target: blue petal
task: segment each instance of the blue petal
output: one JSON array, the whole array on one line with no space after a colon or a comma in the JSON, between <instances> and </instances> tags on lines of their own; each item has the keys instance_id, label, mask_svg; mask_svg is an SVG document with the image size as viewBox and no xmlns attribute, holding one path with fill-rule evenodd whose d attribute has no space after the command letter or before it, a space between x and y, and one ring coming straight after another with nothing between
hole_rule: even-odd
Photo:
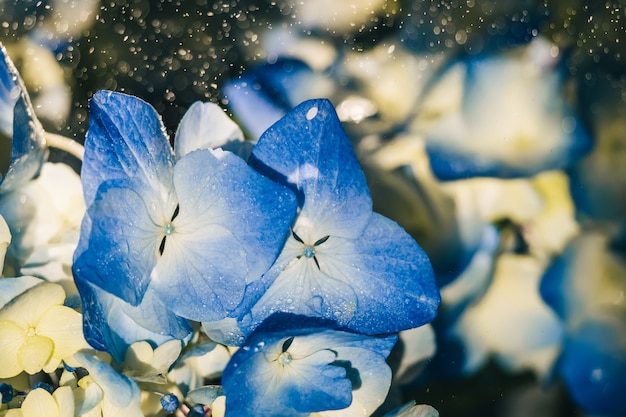
<instances>
[{"instance_id":1,"label":"blue petal","mask_svg":"<svg viewBox=\"0 0 626 417\"><path fill-rule=\"evenodd\" d=\"M241 122L245 129L252 138L259 138L271 125L277 121L288 112L284 109L272 102L259 88L255 86L251 78L247 74L235 82L227 83L223 88L223 92L228 102L229 107Z\"/></svg>"},{"instance_id":2,"label":"blue petal","mask_svg":"<svg viewBox=\"0 0 626 417\"><path fill-rule=\"evenodd\" d=\"M162 230L150 217L146 203L139 194L129 188L117 188L115 183L102 185L81 226L80 251L76 250L73 270L75 274L134 305L139 303L150 281L150 275L156 263ZM174 213L174 206L170 210Z\"/></svg>"},{"instance_id":3,"label":"blue petal","mask_svg":"<svg viewBox=\"0 0 626 417\"><path fill-rule=\"evenodd\" d=\"M75 359L87 370L94 380L102 389L107 399L118 407L122 408L126 407L135 408L139 407L141 392L139 388L135 382L129 378L117 372L109 365L101 361L91 354L79 352L75 354Z\"/></svg>"},{"instance_id":4,"label":"blue petal","mask_svg":"<svg viewBox=\"0 0 626 417\"><path fill-rule=\"evenodd\" d=\"M18 81L19 74L13 63L9 57L4 46L0 46L0 132L11 138L13 131L13 109L17 100L21 93Z\"/></svg>"},{"instance_id":5,"label":"blue petal","mask_svg":"<svg viewBox=\"0 0 626 417\"><path fill-rule=\"evenodd\" d=\"M11 140L11 155L10 160L3 161L0 166L0 193L5 193L16 189L37 175L47 156L44 133L43 129L35 115L27 92L17 70L8 56L4 47L0 45L0 132Z\"/></svg>"},{"instance_id":6,"label":"blue petal","mask_svg":"<svg viewBox=\"0 0 626 417\"><path fill-rule=\"evenodd\" d=\"M185 155L197 149L214 149L220 147L230 150L233 147L241 146L243 139L243 134L239 126L230 119L219 106L213 103L207 103L195 102L188 110L183 117L176 132L174 149L175 148L176 159L180 159Z\"/></svg>"},{"instance_id":7,"label":"blue petal","mask_svg":"<svg viewBox=\"0 0 626 417\"><path fill-rule=\"evenodd\" d=\"M331 103L327 100L320 99L307 101L298 106L264 133L253 150L250 162L258 171L279 182L288 186L297 194L301 208L300 217L304 217L314 225L323 225L324 229L318 231L322 236L329 235L352 238L360 234L368 221L372 208L371 199L365 178L347 137Z\"/></svg>"},{"instance_id":8,"label":"blue petal","mask_svg":"<svg viewBox=\"0 0 626 417\"><path fill-rule=\"evenodd\" d=\"M129 346L138 341L148 341L156 346L173 339L186 339L192 332L191 325L185 320L176 316L161 303L152 291L148 291L141 304L135 307L130 305L90 283L77 278L76 283L80 293L82 302L83 328L85 338L90 345L97 349L110 353L117 363L122 363Z\"/></svg>"},{"instance_id":9,"label":"blue petal","mask_svg":"<svg viewBox=\"0 0 626 417\"><path fill-rule=\"evenodd\" d=\"M229 106L237 118L254 139L258 138L272 125L303 100L311 97L308 90L312 85L310 77L313 73L310 67L300 60L286 58L282 58L276 62L260 66L248 71L237 80L226 83L222 89Z\"/></svg>"},{"instance_id":10,"label":"blue petal","mask_svg":"<svg viewBox=\"0 0 626 417\"><path fill-rule=\"evenodd\" d=\"M90 121L85 144L85 151L81 174L86 204L90 205L96 197L97 191L103 182L111 180L124 180L148 202L158 207L163 195L172 189L171 180L174 158L173 153L160 118L156 112L150 105L138 98L118 93L106 91L98 91L90 100Z\"/></svg>"},{"instance_id":11,"label":"blue petal","mask_svg":"<svg viewBox=\"0 0 626 417\"><path fill-rule=\"evenodd\" d=\"M302 257L294 261L282 271L251 311L242 321L244 331L255 328L268 316L277 311L314 316L334 320L348 329L368 334L389 333L420 326L433 320L436 314L440 299L429 260L424 252L407 233L394 222L373 212L364 233L355 240L332 237L316 248L316 261Z\"/></svg>"},{"instance_id":12,"label":"blue petal","mask_svg":"<svg viewBox=\"0 0 626 417\"><path fill-rule=\"evenodd\" d=\"M238 307L245 297L258 298L259 294L247 292L247 286L261 277L271 265L281 249L296 210L296 203L293 194L283 187L270 181L248 167L242 159L226 151L205 149L189 153L175 164L174 182L179 201L179 214L172 222L175 232L166 238L163 255L158 264L153 277L154 288L166 305L179 315L197 321L210 321L219 320L236 313Z\"/></svg>"}]
</instances>

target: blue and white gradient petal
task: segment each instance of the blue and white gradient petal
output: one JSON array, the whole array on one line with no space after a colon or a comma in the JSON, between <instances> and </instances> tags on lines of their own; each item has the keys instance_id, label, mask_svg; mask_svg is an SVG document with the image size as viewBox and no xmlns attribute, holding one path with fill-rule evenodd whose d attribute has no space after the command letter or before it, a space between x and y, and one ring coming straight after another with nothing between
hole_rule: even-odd
<instances>
[{"instance_id":1,"label":"blue and white gradient petal","mask_svg":"<svg viewBox=\"0 0 626 417\"><path fill-rule=\"evenodd\" d=\"M335 330L335 325L329 321L292 315L279 314L272 317L252 334L235 354L224 371L222 379L226 396L226 416L251 415L306 416L314 412L337 410L348 413L347 407L353 404L349 415L369 415L380 405L386 396L391 382L391 372L385 360L396 341L396 336L373 337Z\"/></svg>"},{"instance_id":2,"label":"blue and white gradient petal","mask_svg":"<svg viewBox=\"0 0 626 417\"><path fill-rule=\"evenodd\" d=\"M250 162L259 171L291 188L298 196L300 210L281 255L264 278L269 287L267 291L242 320L242 328L248 333L274 312L281 311L333 319L350 329L368 334L387 333L420 326L433 320L439 301L439 293L435 285L432 268L426 254L404 230L391 220L372 212L371 199L363 173L333 108L328 100L311 100L301 104L266 132L253 150Z\"/></svg>"}]
</instances>

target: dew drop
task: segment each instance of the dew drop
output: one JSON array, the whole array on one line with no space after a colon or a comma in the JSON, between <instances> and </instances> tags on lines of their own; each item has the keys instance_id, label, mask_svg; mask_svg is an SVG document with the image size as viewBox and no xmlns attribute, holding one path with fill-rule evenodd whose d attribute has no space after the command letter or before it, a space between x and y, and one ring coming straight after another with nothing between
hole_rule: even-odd
<instances>
[{"instance_id":1,"label":"dew drop","mask_svg":"<svg viewBox=\"0 0 626 417\"><path fill-rule=\"evenodd\" d=\"M317 116L318 110L317 106L315 106L308 110L306 114L306 118L307 120L311 120Z\"/></svg>"},{"instance_id":2,"label":"dew drop","mask_svg":"<svg viewBox=\"0 0 626 417\"><path fill-rule=\"evenodd\" d=\"M313 258L315 255L315 249L314 247L306 244L303 250L303 256L305 256L307 258Z\"/></svg>"},{"instance_id":3,"label":"dew drop","mask_svg":"<svg viewBox=\"0 0 626 417\"><path fill-rule=\"evenodd\" d=\"M284 366L289 364L293 359L292 355L288 352L283 352L278 358L278 362L282 365Z\"/></svg>"},{"instance_id":4,"label":"dew drop","mask_svg":"<svg viewBox=\"0 0 626 417\"><path fill-rule=\"evenodd\" d=\"M174 225L173 227L172 223L167 223L163 228L163 233L167 236L169 236L173 234L174 232Z\"/></svg>"}]
</instances>

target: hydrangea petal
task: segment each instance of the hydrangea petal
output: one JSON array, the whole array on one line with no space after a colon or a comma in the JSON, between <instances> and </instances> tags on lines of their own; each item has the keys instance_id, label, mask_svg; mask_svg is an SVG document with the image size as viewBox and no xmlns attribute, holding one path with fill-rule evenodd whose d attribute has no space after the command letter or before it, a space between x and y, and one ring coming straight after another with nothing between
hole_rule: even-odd
<instances>
[{"instance_id":1,"label":"hydrangea petal","mask_svg":"<svg viewBox=\"0 0 626 417\"><path fill-rule=\"evenodd\" d=\"M239 126L230 119L219 106L214 103L206 102L208 103L195 102L187 111L184 115L175 134L174 148L177 161L192 151L199 149L211 149L222 147L229 149L229 145L243 141L243 134Z\"/></svg>"},{"instance_id":2,"label":"hydrangea petal","mask_svg":"<svg viewBox=\"0 0 626 417\"><path fill-rule=\"evenodd\" d=\"M54 343L50 338L38 335L32 335L26 337L23 343L18 350L17 355L17 359L22 369L31 375L41 371L51 358L54 350Z\"/></svg>"},{"instance_id":3,"label":"hydrangea petal","mask_svg":"<svg viewBox=\"0 0 626 417\"><path fill-rule=\"evenodd\" d=\"M286 110L270 100L270 98L260 91L255 89L249 76L245 75L235 82L227 83L223 88L224 95L228 101L230 109L236 114L238 118L244 121L246 131L254 138L258 138L276 121L277 121L286 114Z\"/></svg>"},{"instance_id":4,"label":"hydrangea petal","mask_svg":"<svg viewBox=\"0 0 626 417\"><path fill-rule=\"evenodd\" d=\"M24 416L51 416L58 417L59 413L59 406L51 394L43 388L37 388L29 393L21 406L21 410Z\"/></svg>"},{"instance_id":5,"label":"hydrangea petal","mask_svg":"<svg viewBox=\"0 0 626 417\"><path fill-rule=\"evenodd\" d=\"M76 311L68 307L59 305L48 308L45 314L37 324L37 334L50 338L54 343L54 348L53 357L60 360L68 357L80 349L86 347L82 331L82 315Z\"/></svg>"},{"instance_id":6,"label":"hydrangea petal","mask_svg":"<svg viewBox=\"0 0 626 417\"><path fill-rule=\"evenodd\" d=\"M355 375L351 381L353 385L352 401L349 407L343 410L327 411L320 413L325 417L363 417L372 415L377 408L381 405L386 398L391 385L392 372L385 362L386 355L360 347L342 347L332 348L337 354L336 362L347 368L349 373ZM388 339L379 339L392 347L396 339L392 337Z\"/></svg>"},{"instance_id":7,"label":"hydrangea petal","mask_svg":"<svg viewBox=\"0 0 626 417\"><path fill-rule=\"evenodd\" d=\"M253 415L304 416L312 412L336 409L344 411L351 404L353 392L363 389L363 393L384 390L378 393L374 402L382 401L386 395L391 373L385 360L396 340L396 336L372 337L335 330L333 322L308 317L286 314L276 314L263 323L246 341L243 347L236 352L224 372L223 381L226 398L226 415ZM379 387L363 387L362 383L378 383L383 382ZM365 368L356 368L357 363Z\"/></svg>"},{"instance_id":8,"label":"hydrangea petal","mask_svg":"<svg viewBox=\"0 0 626 417\"><path fill-rule=\"evenodd\" d=\"M185 320L176 316L160 302L152 289L148 289L141 303L135 307L87 282L77 278L76 283L80 291L83 305L83 326L85 339L95 348L110 353L118 363L122 363L128 347L137 341L146 340L158 345L173 339L185 339L191 332L191 325Z\"/></svg>"},{"instance_id":9,"label":"hydrangea petal","mask_svg":"<svg viewBox=\"0 0 626 417\"><path fill-rule=\"evenodd\" d=\"M278 61L270 64L261 65L248 71L237 79L226 83L222 89L229 106L246 129L254 139L259 138L270 126L281 118L296 105L306 99L319 95L319 88L324 85L317 79L316 75L307 64L297 59L281 57ZM323 79L328 82L326 77L318 77Z\"/></svg>"},{"instance_id":10,"label":"hydrangea petal","mask_svg":"<svg viewBox=\"0 0 626 417\"><path fill-rule=\"evenodd\" d=\"M20 88L16 81L19 74L3 45L0 48L0 105L2 110L0 112L0 131L7 136L12 136L13 130L13 109L20 94Z\"/></svg>"},{"instance_id":11,"label":"hydrangea petal","mask_svg":"<svg viewBox=\"0 0 626 417\"><path fill-rule=\"evenodd\" d=\"M37 174L47 155L43 128L36 117L29 97L21 78L4 47L0 44L0 107L2 111L0 118L0 132L11 140L11 147L10 158L2 157L0 163L0 194L16 189Z\"/></svg>"},{"instance_id":12,"label":"hydrangea petal","mask_svg":"<svg viewBox=\"0 0 626 417\"><path fill-rule=\"evenodd\" d=\"M302 358L294 358L293 362L285 366L274 362L269 364L269 368L280 368L278 369L268 369L267 373L276 372L281 373L280 377L285 380L284 384L268 385L264 395L279 398L284 406L291 408L299 412L308 412L319 411L321 403L327 409L342 409L348 406L352 400L350 391L351 387L350 381L346 378L346 370L340 366L334 366L333 363L336 359L336 353L330 350L320 350ZM257 383L259 387L263 386L263 380L253 381ZM263 379L268 378L264 374Z\"/></svg>"},{"instance_id":13,"label":"hydrangea petal","mask_svg":"<svg viewBox=\"0 0 626 417\"><path fill-rule=\"evenodd\" d=\"M365 178L347 137L332 105L328 100L319 99L307 101L299 105L265 132L253 150L250 162L255 169L273 179L289 187L297 194L301 208L300 215L319 227L318 231L322 236L329 235L351 238L358 236L366 225L372 209L372 203Z\"/></svg>"},{"instance_id":14,"label":"hydrangea petal","mask_svg":"<svg viewBox=\"0 0 626 417\"><path fill-rule=\"evenodd\" d=\"M206 150L191 152L176 164L174 180L179 199L180 212L172 222L174 232L166 238L163 255L158 264L152 279L155 290L164 303L178 315L198 321L208 321L219 320L234 312L242 301L248 284L260 278L277 256L295 212L295 199L289 191L251 170L244 161L229 152Z\"/></svg>"},{"instance_id":15,"label":"hydrangea petal","mask_svg":"<svg viewBox=\"0 0 626 417\"><path fill-rule=\"evenodd\" d=\"M0 194L15 190L34 177L38 174L47 157L47 153L43 128L35 116L27 96L21 95L18 99L14 108L13 117L13 123L14 121L11 163L5 174L0 180Z\"/></svg>"},{"instance_id":16,"label":"hydrangea petal","mask_svg":"<svg viewBox=\"0 0 626 417\"><path fill-rule=\"evenodd\" d=\"M0 368L0 378L10 378L16 376L23 370L17 359L18 355L18 351L22 344L25 338L25 329L10 321L0 321L0 355L3 359L3 364Z\"/></svg>"},{"instance_id":17,"label":"hydrangea petal","mask_svg":"<svg viewBox=\"0 0 626 417\"><path fill-rule=\"evenodd\" d=\"M60 386L53 392L52 396L57 404L59 411L59 417L74 417L74 408L75 410L74 397L73 392L71 387L67 386Z\"/></svg>"},{"instance_id":18,"label":"hydrangea petal","mask_svg":"<svg viewBox=\"0 0 626 417\"><path fill-rule=\"evenodd\" d=\"M163 230L150 218L145 200L131 188L109 188L101 190L97 198L89 209L81 229L81 242L75 254L73 269L75 275L80 275L109 292L133 304L138 304L146 291L150 278L150 274L156 263L160 237Z\"/></svg>"},{"instance_id":19,"label":"hydrangea petal","mask_svg":"<svg viewBox=\"0 0 626 417\"><path fill-rule=\"evenodd\" d=\"M10 320L20 325L25 328L35 325L50 307L63 304L65 298L65 294L62 287L57 284L45 282L40 282L15 298L0 311L0 320Z\"/></svg>"},{"instance_id":20,"label":"hydrangea petal","mask_svg":"<svg viewBox=\"0 0 626 417\"><path fill-rule=\"evenodd\" d=\"M346 328L368 334L388 333L420 326L434 319L441 298L435 283L432 269L426 255L410 236L394 222L374 213L360 238L354 240L332 237L316 249L316 261L302 257L284 269L242 322L243 329L253 328L274 312L279 311L310 315L335 320Z\"/></svg>"},{"instance_id":21,"label":"hydrangea petal","mask_svg":"<svg viewBox=\"0 0 626 417\"><path fill-rule=\"evenodd\" d=\"M98 189L103 182L110 180L122 180L128 182L144 199L150 208L153 203L157 211L171 188L171 176L174 160L173 153L160 118L152 106L138 98L123 94L107 91L96 92L90 102L90 122L85 144L85 151L81 174L85 201L88 207L94 201Z\"/></svg>"},{"instance_id":22,"label":"hydrangea petal","mask_svg":"<svg viewBox=\"0 0 626 417\"><path fill-rule=\"evenodd\" d=\"M139 409L140 393L140 389L134 381L127 377L117 372L109 365L99 360L94 356L88 353L77 353L75 356L76 360L87 370L92 378L103 390L107 401L120 408L128 407L129 415L131 410Z\"/></svg>"}]
</instances>

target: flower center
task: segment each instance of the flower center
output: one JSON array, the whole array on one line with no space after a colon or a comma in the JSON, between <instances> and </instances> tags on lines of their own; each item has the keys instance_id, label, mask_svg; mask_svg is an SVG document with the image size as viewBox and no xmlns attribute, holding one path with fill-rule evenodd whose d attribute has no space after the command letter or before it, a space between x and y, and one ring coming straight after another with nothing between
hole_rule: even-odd
<instances>
[{"instance_id":1,"label":"flower center","mask_svg":"<svg viewBox=\"0 0 626 417\"><path fill-rule=\"evenodd\" d=\"M278 362L282 365L284 366L289 364L293 359L292 355L288 352L286 351L282 353L281 354L278 358Z\"/></svg>"},{"instance_id":2,"label":"flower center","mask_svg":"<svg viewBox=\"0 0 626 417\"><path fill-rule=\"evenodd\" d=\"M314 246L310 245L305 245L303 251L303 256L307 258L313 258L315 255L315 250Z\"/></svg>"},{"instance_id":3,"label":"flower center","mask_svg":"<svg viewBox=\"0 0 626 417\"><path fill-rule=\"evenodd\" d=\"M163 233L166 235L164 236L169 236L173 234L175 230L174 227L171 222L169 223L167 223L163 228Z\"/></svg>"}]
</instances>

